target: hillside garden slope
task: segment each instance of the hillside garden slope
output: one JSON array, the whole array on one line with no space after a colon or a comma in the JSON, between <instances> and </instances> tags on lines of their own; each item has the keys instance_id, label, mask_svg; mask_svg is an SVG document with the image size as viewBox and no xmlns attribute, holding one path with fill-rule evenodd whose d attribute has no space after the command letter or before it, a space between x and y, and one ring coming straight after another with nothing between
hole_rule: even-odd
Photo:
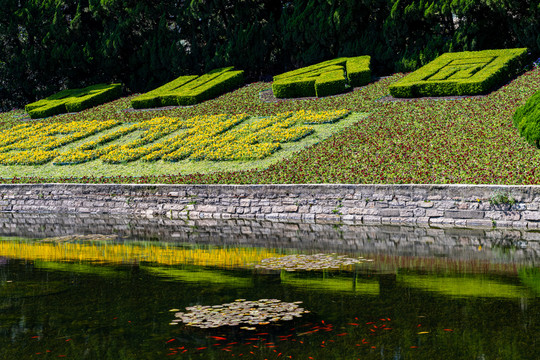
<instances>
[{"instance_id":1,"label":"hillside garden slope","mask_svg":"<svg viewBox=\"0 0 540 360\"><path fill-rule=\"evenodd\" d=\"M540 184L540 151L521 137L512 122L513 115L540 87L540 69L534 69L523 74L507 84L485 96L399 100L388 98L388 86L404 76L399 73L344 94L331 97L293 100L265 101L260 100L270 88L270 83L254 83L209 101L190 107L180 107L149 111L133 111L129 105L131 96L76 114L67 114L48 118L47 122L69 122L77 120L114 120L131 123L163 116L188 118L196 115L235 114L245 113L251 115L266 116L288 111L309 110L321 111L341 109L368 115L359 117L352 125L338 131L328 138L306 148L302 147L272 163L260 164L255 161L245 170L239 170L233 161L227 169L203 168L179 170L169 168L167 173L160 173L158 162L147 173L140 173L140 163L120 164L117 172L101 176L98 168L86 164L77 174L70 174L67 167L56 167L54 173L41 170L44 166L0 166L0 176L3 183L22 182L173 183L440 183L499 184ZM26 116L20 109L0 114L0 128L5 132Z\"/></svg>"}]
</instances>

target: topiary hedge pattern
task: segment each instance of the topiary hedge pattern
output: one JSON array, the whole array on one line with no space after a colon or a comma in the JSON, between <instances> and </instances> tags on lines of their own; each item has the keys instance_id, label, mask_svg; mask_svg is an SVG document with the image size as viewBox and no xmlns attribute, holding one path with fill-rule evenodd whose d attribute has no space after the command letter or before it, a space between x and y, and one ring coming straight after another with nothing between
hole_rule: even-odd
<instances>
[{"instance_id":1,"label":"topiary hedge pattern","mask_svg":"<svg viewBox=\"0 0 540 360\"><path fill-rule=\"evenodd\" d=\"M66 89L46 98L25 106L25 111L29 114L31 118L42 118L70 112L78 112L116 99L120 97L122 92L122 84L99 84L80 89Z\"/></svg>"},{"instance_id":2,"label":"topiary hedge pattern","mask_svg":"<svg viewBox=\"0 0 540 360\"><path fill-rule=\"evenodd\" d=\"M517 109L513 117L513 124L518 130L521 136L525 138L527 142L536 147L540 148L540 91L538 91L522 106Z\"/></svg>"},{"instance_id":3,"label":"topiary hedge pattern","mask_svg":"<svg viewBox=\"0 0 540 360\"><path fill-rule=\"evenodd\" d=\"M193 105L211 99L236 88L244 84L244 80L243 71L234 71L232 67L227 67L214 70L206 74L199 76L195 75L181 76L174 80L156 89L132 99L131 103L134 109L151 108L169 106L182 106Z\"/></svg>"},{"instance_id":4,"label":"topiary hedge pattern","mask_svg":"<svg viewBox=\"0 0 540 360\"><path fill-rule=\"evenodd\" d=\"M469 52L446 53L400 80L389 87L391 96L405 98L428 96L473 95L485 93L509 78L520 70L527 56L527 48L511 49L489 50Z\"/></svg>"},{"instance_id":5,"label":"topiary hedge pattern","mask_svg":"<svg viewBox=\"0 0 540 360\"><path fill-rule=\"evenodd\" d=\"M370 56L362 56L358 57L348 58L345 57L331 60L295 70L275 76L272 88L274 95L279 98L312 97L316 96L321 97L342 93L349 87L355 87L362 86L370 82L371 78L370 61Z\"/></svg>"}]
</instances>

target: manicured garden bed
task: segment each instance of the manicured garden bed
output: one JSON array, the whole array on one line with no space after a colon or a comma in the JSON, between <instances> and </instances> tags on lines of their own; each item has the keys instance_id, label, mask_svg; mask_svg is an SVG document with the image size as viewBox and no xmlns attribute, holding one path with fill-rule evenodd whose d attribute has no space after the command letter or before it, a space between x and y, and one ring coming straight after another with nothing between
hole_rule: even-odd
<instances>
[{"instance_id":1,"label":"manicured garden bed","mask_svg":"<svg viewBox=\"0 0 540 360\"><path fill-rule=\"evenodd\" d=\"M41 171L54 165L28 166L0 166L1 182L59 182L200 183L460 183L483 184L540 184L540 150L530 145L521 137L511 121L517 108L525 103L540 87L540 69L526 72L506 85L484 96L467 97L456 99L422 99L402 101L379 101L389 94L388 86L404 76L399 74L384 78L345 94L326 98L265 102L260 100L259 93L272 87L270 83L254 83L219 97L194 106L148 111L129 111L131 96L76 114L68 114L47 118L45 122L69 122L77 120L114 120L131 123L163 116L188 118L198 115L235 114L246 113L250 115L267 116L287 111L310 110L320 111L344 109L357 113L370 113L367 117L361 116L325 140L306 149L303 146L270 163L255 159L245 168L236 167L236 162L225 162L226 168L206 167L196 160L188 161L193 167L187 170L157 166L142 174L134 163L115 164L117 170L108 173L87 164L80 164L81 172L69 174L67 166ZM8 130L26 116L20 109L0 114L0 129Z\"/></svg>"}]
</instances>

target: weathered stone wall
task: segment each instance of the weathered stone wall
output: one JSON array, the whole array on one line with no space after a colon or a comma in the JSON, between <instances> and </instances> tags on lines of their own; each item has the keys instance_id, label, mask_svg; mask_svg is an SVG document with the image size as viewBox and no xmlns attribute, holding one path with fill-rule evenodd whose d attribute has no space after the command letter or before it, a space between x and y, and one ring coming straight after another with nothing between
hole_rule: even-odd
<instances>
[{"instance_id":1,"label":"weathered stone wall","mask_svg":"<svg viewBox=\"0 0 540 360\"><path fill-rule=\"evenodd\" d=\"M434 228L419 226L398 225L324 224L295 221L282 222L266 220L228 219L173 220L165 218L153 218L105 215L0 213L0 236L14 236L34 238L97 234L104 235L117 234L121 240L152 240L227 246L237 246L299 249L303 250L348 253L361 253L368 256L394 256L416 258L432 258L459 261L515 265L534 265L540 262L540 234L523 229L478 229Z\"/></svg>"},{"instance_id":2,"label":"weathered stone wall","mask_svg":"<svg viewBox=\"0 0 540 360\"><path fill-rule=\"evenodd\" d=\"M344 185L340 184L298 185L164 185L50 184L29 185L24 184L0 185L0 212L41 212L119 214L154 216L166 216L170 218L187 219L213 218L218 219L242 219L295 220L314 222L427 225L441 227L504 227L540 229L540 186L438 185Z\"/></svg>"}]
</instances>

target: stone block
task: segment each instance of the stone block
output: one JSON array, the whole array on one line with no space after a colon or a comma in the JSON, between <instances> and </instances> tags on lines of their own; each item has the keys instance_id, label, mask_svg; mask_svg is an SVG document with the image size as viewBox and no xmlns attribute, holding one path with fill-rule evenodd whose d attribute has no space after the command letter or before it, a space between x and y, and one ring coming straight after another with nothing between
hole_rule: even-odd
<instances>
[{"instance_id":1,"label":"stone block","mask_svg":"<svg viewBox=\"0 0 540 360\"><path fill-rule=\"evenodd\" d=\"M284 212L290 213L293 212L297 212L299 207L295 205L287 205L283 207Z\"/></svg>"},{"instance_id":2,"label":"stone block","mask_svg":"<svg viewBox=\"0 0 540 360\"><path fill-rule=\"evenodd\" d=\"M399 217L400 215L400 210L398 209L383 209L379 210L379 215L383 217Z\"/></svg>"},{"instance_id":3,"label":"stone block","mask_svg":"<svg viewBox=\"0 0 540 360\"><path fill-rule=\"evenodd\" d=\"M399 212L399 216L404 218L413 217L414 215L414 214L413 210L405 209L407 210L400 210Z\"/></svg>"},{"instance_id":4,"label":"stone block","mask_svg":"<svg viewBox=\"0 0 540 360\"><path fill-rule=\"evenodd\" d=\"M528 226L528 222L522 221L514 221L516 222L512 222L512 227L517 228L527 228Z\"/></svg>"},{"instance_id":5,"label":"stone block","mask_svg":"<svg viewBox=\"0 0 540 360\"><path fill-rule=\"evenodd\" d=\"M366 215L362 217L362 222L366 224L380 224L381 222L381 217L379 216Z\"/></svg>"},{"instance_id":6,"label":"stone block","mask_svg":"<svg viewBox=\"0 0 540 360\"><path fill-rule=\"evenodd\" d=\"M249 207L251 204L251 200L249 199L240 199L239 205L242 207Z\"/></svg>"},{"instance_id":7,"label":"stone block","mask_svg":"<svg viewBox=\"0 0 540 360\"><path fill-rule=\"evenodd\" d=\"M217 212L217 206L213 205L196 205L193 210L197 210L195 211L210 213Z\"/></svg>"},{"instance_id":8,"label":"stone block","mask_svg":"<svg viewBox=\"0 0 540 360\"><path fill-rule=\"evenodd\" d=\"M494 225L492 220L488 219L467 219L466 221L466 225L472 227L493 227Z\"/></svg>"},{"instance_id":9,"label":"stone block","mask_svg":"<svg viewBox=\"0 0 540 360\"><path fill-rule=\"evenodd\" d=\"M333 223L340 222L341 218L341 216L340 215L328 214L316 214L315 218L316 222L325 223Z\"/></svg>"},{"instance_id":10,"label":"stone block","mask_svg":"<svg viewBox=\"0 0 540 360\"><path fill-rule=\"evenodd\" d=\"M434 203L430 201L419 201L421 202L417 202L417 206L424 208L432 208L434 205Z\"/></svg>"},{"instance_id":11,"label":"stone block","mask_svg":"<svg viewBox=\"0 0 540 360\"><path fill-rule=\"evenodd\" d=\"M522 214L522 218L523 220L532 221L540 221L540 211L523 211Z\"/></svg>"},{"instance_id":12,"label":"stone block","mask_svg":"<svg viewBox=\"0 0 540 360\"><path fill-rule=\"evenodd\" d=\"M437 209L429 209L425 210L425 216L430 217L443 217L444 215L444 211Z\"/></svg>"},{"instance_id":13,"label":"stone block","mask_svg":"<svg viewBox=\"0 0 540 360\"><path fill-rule=\"evenodd\" d=\"M489 219L497 220L512 221L518 221L521 219L521 215L519 212L513 211L486 211L485 213L485 217Z\"/></svg>"},{"instance_id":14,"label":"stone block","mask_svg":"<svg viewBox=\"0 0 540 360\"><path fill-rule=\"evenodd\" d=\"M353 223L357 221L357 219L356 221L357 216L355 215L346 215L342 216L342 222ZM361 221L361 216L360 219Z\"/></svg>"},{"instance_id":15,"label":"stone block","mask_svg":"<svg viewBox=\"0 0 540 360\"><path fill-rule=\"evenodd\" d=\"M417 218L420 217L425 217L426 215L426 209L420 208L414 208L412 209L413 213L413 216Z\"/></svg>"},{"instance_id":16,"label":"stone block","mask_svg":"<svg viewBox=\"0 0 540 360\"><path fill-rule=\"evenodd\" d=\"M463 210L468 210L469 208L469 204L465 202L460 202L462 203L458 203L456 207L458 208L456 209Z\"/></svg>"},{"instance_id":17,"label":"stone block","mask_svg":"<svg viewBox=\"0 0 540 360\"><path fill-rule=\"evenodd\" d=\"M485 214L486 213L482 211L470 210L446 210L444 213L445 217L449 218L458 219L483 219Z\"/></svg>"}]
</instances>

